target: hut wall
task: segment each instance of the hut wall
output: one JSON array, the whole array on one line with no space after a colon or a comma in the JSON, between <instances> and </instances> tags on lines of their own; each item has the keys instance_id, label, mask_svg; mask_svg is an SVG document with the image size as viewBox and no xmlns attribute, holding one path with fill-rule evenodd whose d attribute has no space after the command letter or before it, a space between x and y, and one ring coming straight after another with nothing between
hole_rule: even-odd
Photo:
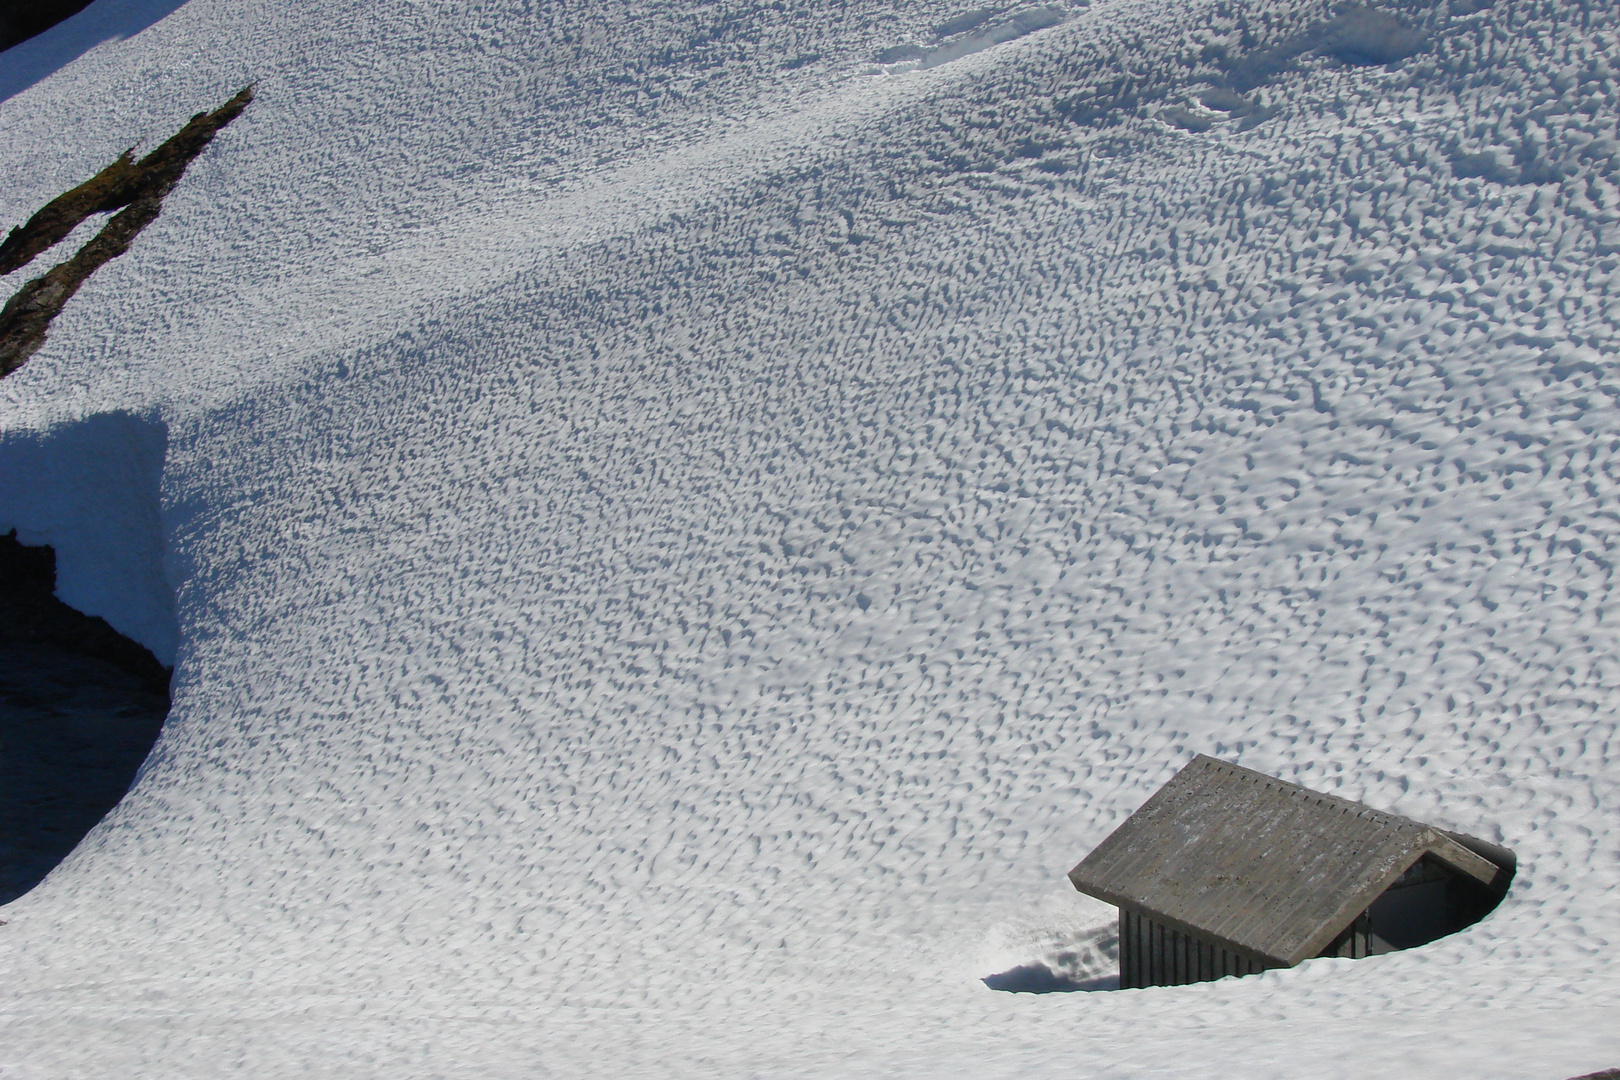
<instances>
[{"instance_id":1,"label":"hut wall","mask_svg":"<svg viewBox=\"0 0 1620 1080\"><path fill-rule=\"evenodd\" d=\"M1459 874L1427 855L1406 872L1372 904L1368 912L1377 952L1412 948L1472 925L1495 907L1501 894L1469 877Z\"/></svg>"},{"instance_id":2,"label":"hut wall","mask_svg":"<svg viewBox=\"0 0 1620 1080\"><path fill-rule=\"evenodd\" d=\"M1255 974L1266 968L1262 963L1158 923L1145 916L1122 909L1119 918L1119 946L1120 984L1122 988L1179 985L1241 975Z\"/></svg>"},{"instance_id":3,"label":"hut wall","mask_svg":"<svg viewBox=\"0 0 1620 1080\"><path fill-rule=\"evenodd\" d=\"M1358 959L1367 957L1381 950L1374 935L1374 925L1368 911L1359 916L1325 948L1318 954L1319 956Z\"/></svg>"}]
</instances>

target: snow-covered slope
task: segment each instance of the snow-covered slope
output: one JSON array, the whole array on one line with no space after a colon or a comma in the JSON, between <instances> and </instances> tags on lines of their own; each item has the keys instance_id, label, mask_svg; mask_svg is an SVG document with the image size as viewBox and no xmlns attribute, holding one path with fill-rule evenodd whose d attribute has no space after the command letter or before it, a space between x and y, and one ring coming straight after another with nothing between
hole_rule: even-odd
<instances>
[{"instance_id":1,"label":"snow-covered slope","mask_svg":"<svg viewBox=\"0 0 1620 1080\"><path fill-rule=\"evenodd\" d=\"M733 4L191 0L144 28L140 0L105 0L20 49L0 119L9 164L0 217L10 225L141 137L150 144L252 80L259 98L195 165L132 251L94 277L26 368L0 385L0 526L60 546L63 595L155 646L178 640L175 709L133 793L41 887L0 913L0 1074L8 1076L904 1076L1561 1077L1619 1062L1616 760L1620 265L1615 11L1561 0L1401 6L1433 48L1386 71L1309 55L1255 92L1274 115L1190 132L1166 123L1228 56L1282 42L1323 14L1315 4L1098 0L1053 26L952 58L878 64L964 10L943 0ZM1513 893L1483 924L1415 951L1186 988L1035 996L987 990L981 977L1040 963L1078 979L1108 974L1107 909L1074 895L1063 872L1197 751L1509 844L1522 860Z\"/></svg>"}]
</instances>

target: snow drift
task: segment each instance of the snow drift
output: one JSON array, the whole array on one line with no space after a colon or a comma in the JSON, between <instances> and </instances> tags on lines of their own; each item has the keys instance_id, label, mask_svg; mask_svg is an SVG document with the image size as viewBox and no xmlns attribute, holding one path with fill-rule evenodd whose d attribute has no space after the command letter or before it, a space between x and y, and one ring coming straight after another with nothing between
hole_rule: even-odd
<instances>
[{"instance_id":1,"label":"snow drift","mask_svg":"<svg viewBox=\"0 0 1620 1080\"><path fill-rule=\"evenodd\" d=\"M29 365L0 385L6 446L52 447L117 413L164 433L156 557L178 627L173 712L131 795L46 882L0 913L0 1066L21 1077L282 1075L1129 1076L1566 1076L1616 1062L1615 634L1617 237L1616 14L1571 0L1388 6L1428 47L1387 67L1275 52L1324 22L1315 4L1098 1L1049 26L922 71L873 67L880 51L929 44L964 11L935 1L738 5L191 1L153 22L105 0L20 48L0 117L11 165L0 216L15 223L141 137L156 139L251 80L258 100L194 165L139 243L85 286ZM1198 751L1513 847L1521 861L1513 892L1485 922L1418 950L1178 989L1086 994L1001 994L982 978L1044 969L1077 983L1107 975L1109 910L1077 898L1062 873ZM111 525L78 510L117 495L50 464L1 492L0 526L53 520L64 596L113 595L109 575L67 553L108 549ZM124 593L127 631L162 621L155 585ZM1209 121L1193 133L1160 119L1178 108Z\"/></svg>"}]
</instances>

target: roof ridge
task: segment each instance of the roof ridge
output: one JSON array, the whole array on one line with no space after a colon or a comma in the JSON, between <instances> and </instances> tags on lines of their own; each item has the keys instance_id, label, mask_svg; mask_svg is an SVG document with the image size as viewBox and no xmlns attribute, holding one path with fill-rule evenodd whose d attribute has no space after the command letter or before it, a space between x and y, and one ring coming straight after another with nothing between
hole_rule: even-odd
<instances>
[{"instance_id":1,"label":"roof ridge","mask_svg":"<svg viewBox=\"0 0 1620 1080\"><path fill-rule=\"evenodd\" d=\"M1202 762L1206 768L1212 765L1236 775L1256 781L1278 785L1285 793L1311 796L1321 800L1329 800L1335 803L1355 810L1358 814L1384 820L1394 824L1405 825L1421 829L1430 827L1407 816L1389 811L1380 810L1359 801L1329 792L1318 791L1288 780L1268 775L1235 763L1204 754L1198 754L1190 765Z\"/></svg>"}]
</instances>

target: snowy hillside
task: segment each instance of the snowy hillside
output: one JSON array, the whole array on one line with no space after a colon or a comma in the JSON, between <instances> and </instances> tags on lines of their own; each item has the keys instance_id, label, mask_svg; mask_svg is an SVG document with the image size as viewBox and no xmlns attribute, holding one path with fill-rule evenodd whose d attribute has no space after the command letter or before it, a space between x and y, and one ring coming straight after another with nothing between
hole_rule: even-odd
<instances>
[{"instance_id":1,"label":"snowy hillside","mask_svg":"<svg viewBox=\"0 0 1620 1080\"><path fill-rule=\"evenodd\" d=\"M1596 0L1387 4L1428 46L1389 67L1335 59L1322 5L1284 0L1098 0L971 19L951 0L689 4L507 0L105 0L0 58L1 220L8 228L140 139L149 147L251 81L257 100L192 166L155 223L71 302L29 365L0 384L0 530L57 546L60 595L176 661L173 712L132 793L44 883L0 913L0 1076L1376 1077L1560 1078L1620 1063L1619 828L1620 378L1620 14ZM1176 989L1035 995L991 991L982 978L1036 964L1079 982L1111 974L1111 910L1077 895L1062 875L1195 752L1508 844L1521 860L1513 891L1484 923L1414 951Z\"/></svg>"}]
</instances>

